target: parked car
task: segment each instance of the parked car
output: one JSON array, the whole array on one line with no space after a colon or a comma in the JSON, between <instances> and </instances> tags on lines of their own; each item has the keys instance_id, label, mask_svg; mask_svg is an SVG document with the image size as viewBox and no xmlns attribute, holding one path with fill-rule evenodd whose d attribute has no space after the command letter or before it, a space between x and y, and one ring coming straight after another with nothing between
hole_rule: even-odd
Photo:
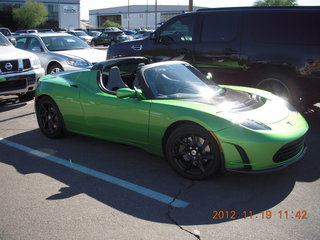
<instances>
[{"instance_id":1,"label":"parked car","mask_svg":"<svg viewBox=\"0 0 320 240\"><path fill-rule=\"evenodd\" d=\"M35 33L39 32L35 29L28 29L26 30L19 30L15 31L15 35L17 35L29 33Z\"/></svg>"},{"instance_id":2,"label":"parked car","mask_svg":"<svg viewBox=\"0 0 320 240\"><path fill-rule=\"evenodd\" d=\"M37 32L54 32L53 29L37 29Z\"/></svg>"},{"instance_id":3,"label":"parked car","mask_svg":"<svg viewBox=\"0 0 320 240\"><path fill-rule=\"evenodd\" d=\"M35 53L39 57L42 67L45 69L46 73L51 73L63 71L74 70L93 67L92 65L105 59L107 55L105 51L93 49L77 37L66 33L39 33L35 34L27 34L15 37L17 42L16 47L25 50Z\"/></svg>"},{"instance_id":4,"label":"parked car","mask_svg":"<svg viewBox=\"0 0 320 240\"><path fill-rule=\"evenodd\" d=\"M88 35L85 31L79 30L76 30L72 31L67 31L67 33L71 34L77 37L78 37L89 45L91 45L91 40L92 42L93 37Z\"/></svg>"},{"instance_id":5,"label":"parked car","mask_svg":"<svg viewBox=\"0 0 320 240\"><path fill-rule=\"evenodd\" d=\"M102 32L98 31L89 31L88 34L94 38L99 36Z\"/></svg>"},{"instance_id":6,"label":"parked car","mask_svg":"<svg viewBox=\"0 0 320 240\"><path fill-rule=\"evenodd\" d=\"M320 35L319 31L320 21L320 7L244 7L242 8L227 8L205 9L173 17L160 27L147 39L125 42L109 47L107 59L123 56L144 56L153 61L174 60L183 60L191 63L197 67L203 72L211 72L218 83L228 83L249 86L253 86L270 91L289 100L297 106L302 105L304 100L313 95L319 97L318 91L311 91L320 88Z\"/></svg>"},{"instance_id":7,"label":"parked car","mask_svg":"<svg viewBox=\"0 0 320 240\"><path fill-rule=\"evenodd\" d=\"M13 35L10 30L11 29L5 28L0 28L0 32L14 45L16 44L16 41Z\"/></svg>"},{"instance_id":8,"label":"parked car","mask_svg":"<svg viewBox=\"0 0 320 240\"><path fill-rule=\"evenodd\" d=\"M112 45L119 42L128 41L133 39L132 37L125 34L125 33L121 31L116 31L110 30L102 33L97 37L92 39L92 44L93 46L100 45Z\"/></svg>"},{"instance_id":9,"label":"parked car","mask_svg":"<svg viewBox=\"0 0 320 240\"><path fill-rule=\"evenodd\" d=\"M278 97L266 91L251 88L232 86L220 86L211 81L188 63L180 61L171 61L148 64L148 59L141 57L129 57L105 61L94 65L92 69L43 77L37 90L35 105L38 124L43 134L51 138L61 137L66 130L108 140L137 146L150 152L165 157L176 171L184 177L192 179L203 179L211 176L223 168L232 171L257 173L282 169L302 158L306 150L305 135L309 127L303 117Z\"/></svg>"},{"instance_id":10,"label":"parked car","mask_svg":"<svg viewBox=\"0 0 320 240\"><path fill-rule=\"evenodd\" d=\"M133 36L134 39L142 39L149 38L150 36L154 31L155 30L140 30L136 32Z\"/></svg>"},{"instance_id":11,"label":"parked car","mask_svg":"<svg viewBox=\"0 0 320 240\"><path fill-rule=\"evenodd\" d=\"M18 95L20 99L28 99L34 97L34 92L37 86L38 79L44 75L44 70L41 66L38 58L35 54L15 48L9 40L0 32L0 95L10 95L14 94Z\"/></svg>"}]
</instances>

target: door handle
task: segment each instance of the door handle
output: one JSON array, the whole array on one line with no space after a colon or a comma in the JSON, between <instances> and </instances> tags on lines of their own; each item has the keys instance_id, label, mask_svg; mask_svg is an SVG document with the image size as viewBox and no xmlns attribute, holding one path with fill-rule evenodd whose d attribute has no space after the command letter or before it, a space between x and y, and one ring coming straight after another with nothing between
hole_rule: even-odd
<instances>
[{"instance_id":1,"label":"door handle","mask_svg":"<svg viewBox=\"0 0 320 240\"><path fill-rule=\"evenodd\" d=\"M70 84L70 86L74 88L78 88L78 85L74 84Z\"/></svg>"}]
</instances>

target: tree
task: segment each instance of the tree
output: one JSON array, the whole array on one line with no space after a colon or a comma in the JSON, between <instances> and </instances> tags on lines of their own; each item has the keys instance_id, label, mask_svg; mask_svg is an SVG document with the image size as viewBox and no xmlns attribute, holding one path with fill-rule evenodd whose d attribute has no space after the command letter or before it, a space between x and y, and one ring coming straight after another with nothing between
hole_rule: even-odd
<instances>
[{"instance_id":1,"label":"tree","mask_svg":"<svg viewBox=\"0 0 320 240\"><path fill-rule=\"evenodd\" d=\"M24 5L19 8L13 9L13 18L15 22L17 22L18 25L23 28L35 28L47 21L48 17L48 11L44 4L37 2L29 0L24 4Z\"/></svg>"},{"instance_id":2,"label":"tree","mask_svg":"<svg viewBox=\"0 0 320 240\"><path fill-rule=\"evenodd\" d=\"M254 4L254 6L295 6L297 5L297 1L295 0L257 0Z\"/></svg>"},{"instance_id":3,"label":"tree","mask_svg":"<svg viewBox=\"0 0 320 240\"><path fill-rule=\"evenodd\" d=\"M106 20L103 25L105 27L121 27L120 24L117 23L110 20Z\"/></svg>"}]
</instances>

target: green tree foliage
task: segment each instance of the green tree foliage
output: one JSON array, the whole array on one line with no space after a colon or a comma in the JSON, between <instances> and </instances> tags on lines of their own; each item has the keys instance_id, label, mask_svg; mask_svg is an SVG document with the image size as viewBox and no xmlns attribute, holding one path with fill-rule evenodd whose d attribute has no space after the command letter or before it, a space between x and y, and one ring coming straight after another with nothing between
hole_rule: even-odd
<instances>
[{"instance_id":1,"label":"green tree foliage","mask_svg":"<svg viewBox=\"0 0 320 240\"><path fill-rule=\"evenodd\" d=\"M47 21L48 17L48 11L44 4L37 2L29 0L26 3L19 8L13 9L13 18L16 23L22 28L35 28Z\"/></svg>"},{"instance_id":2,"label":"green tree foliage","mask_svg":"<svg viewBox=\"0 0 320 240\"><path fill-rule=\"evenodd\" d=\"M254 3L254 6L295 6L297 5L297 1L295 0L259 0Z\"/></svg>"},{"instance_id":3,"label":"green tree foliage","mask_svg":"<svg viewBox=\"0 0 320 240\"><path fill-rule=\"evenodd\" d=\"M106 20L103 25L105 27L121 27L120 24L117 23L110 20Z\"/></svg>"}]
</instances>

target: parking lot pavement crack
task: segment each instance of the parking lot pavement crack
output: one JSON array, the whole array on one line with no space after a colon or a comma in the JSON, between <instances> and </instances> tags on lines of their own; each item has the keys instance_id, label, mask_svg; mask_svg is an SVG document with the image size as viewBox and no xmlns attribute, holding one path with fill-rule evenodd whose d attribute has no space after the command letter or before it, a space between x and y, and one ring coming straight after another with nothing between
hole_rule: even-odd
<instances>
[{"instance_id":1,"label":"parking lot pavement crack","mask_svg":"<svg viewBox=\"0 0 320 240\"><path fill-rule=\"evenodd\" d=\"M170 221L172 222L182 230L194 236L195 238L201 240L200 235L194 233L184 228L176 221L172 215L172 211L174 210L174 206L172 205L176 199L178 199L180 195L189 189L193 186L195 182L193 181L189 181L191 182L184 187L180 189L179 190L175 196L174 196L173 200L169 203L167 211L167 215Z\"/></svg>"}]
</instances>

